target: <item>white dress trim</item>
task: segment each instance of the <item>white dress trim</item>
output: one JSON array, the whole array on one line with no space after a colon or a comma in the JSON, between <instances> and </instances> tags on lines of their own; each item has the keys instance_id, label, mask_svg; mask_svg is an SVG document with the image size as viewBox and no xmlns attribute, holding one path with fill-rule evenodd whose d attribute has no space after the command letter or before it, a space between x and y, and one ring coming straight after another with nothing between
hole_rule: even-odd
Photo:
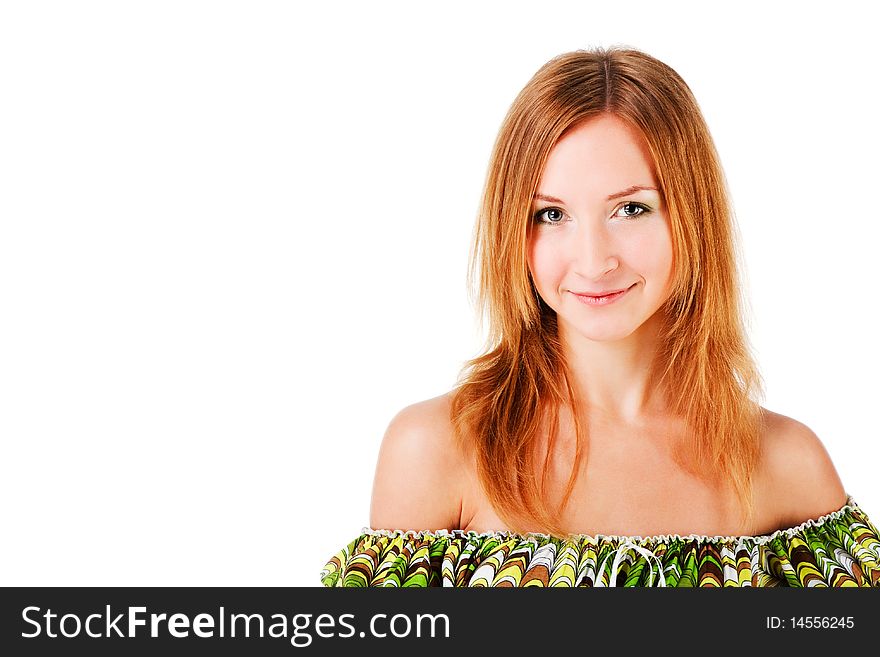
<instances>
[{"instance_id":1,"label":"white dress trim","mask_svg":"<svg viewBox=\"0 0 880 657\"><path fill-rule=\"evenodd\" d=\"M826 514L816 519L810 519L794 527L776 530L770 534L755 536L746 535L730 536L711 536L692 534L687 535L667 534L648 536L607 535L572 534L564 540L579 542L587 541L592 542L609 541L634 543L638 542L661 543L679 541L703 543L705 542L740 543L746 542L759 545L766 543L784 535L789 538L795 534L802 532L809 527L819 527L825 523L839 518L849 511L860 509L852 497L847 494L847 501L839 510ZM457 529L419 530L392 530L363 527L360 533L368 535L394 537L402 536L407 537L462 537L470 539L493 537L507 539L518 537L528 540L534 538L551 539L551 535L538 532L530 532L522 534L505 530L481 532Z\"/></svg>"}]
</instances>

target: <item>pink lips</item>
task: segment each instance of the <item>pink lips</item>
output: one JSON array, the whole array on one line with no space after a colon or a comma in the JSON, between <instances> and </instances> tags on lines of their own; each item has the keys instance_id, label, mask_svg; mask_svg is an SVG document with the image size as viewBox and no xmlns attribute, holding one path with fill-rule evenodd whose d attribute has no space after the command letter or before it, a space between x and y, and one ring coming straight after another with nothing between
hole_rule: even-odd
<instances>
[{"instance_id":1,"label":"pink lips","mask_svg":"<svg viewBox=\"0 0 880 657\"><path fill-rule=\"evenodd\" d=\"M578 301L593 306L601 306L610 304L622 297L630 290L632 286L625 288L620 290L612 291L596 294L585 294L574 292L572 293Z\"/></svg>"}]
</instances>

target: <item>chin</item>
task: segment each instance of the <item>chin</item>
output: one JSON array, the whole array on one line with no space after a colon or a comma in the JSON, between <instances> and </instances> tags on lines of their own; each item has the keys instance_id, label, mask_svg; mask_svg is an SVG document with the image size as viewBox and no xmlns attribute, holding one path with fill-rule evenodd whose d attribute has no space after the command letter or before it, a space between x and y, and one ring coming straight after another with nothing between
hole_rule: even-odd
<instances>
[{"instance_id":1,"label":"chin","mask_svg":"<svg viewBox=\"0 0 880 657\"><path fill-rule=\"evenodd\" d=\"M565 321L570 332L576 333L585 338L597 342L613 342L625 339L634 333L638 326L632 324L622 325L618 324L610 325L584 325Z\"/></svg>"}]
</instances>

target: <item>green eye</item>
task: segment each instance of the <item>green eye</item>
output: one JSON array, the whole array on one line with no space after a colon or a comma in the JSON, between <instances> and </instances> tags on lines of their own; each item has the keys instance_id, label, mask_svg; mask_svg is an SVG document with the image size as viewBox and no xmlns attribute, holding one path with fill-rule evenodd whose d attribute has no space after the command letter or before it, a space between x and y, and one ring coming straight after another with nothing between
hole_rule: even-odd
<instances>
[{"instance_id":1,"label":"green eye","mask_svg":"<svg viewBox=\"0 0 880 657\"><path fill-rule=\"evenodd\" d=\"M639 210L636 212L627 212L622 216L626 217L631 218L637 217L643 214L650 212L650 208L642 204L633 202L629 202L621 206L620 210L625 210L626 208L630 208L634 210Z\"/></svg>"},{"instance_id":2,"label":"green eye","mask_svg":"<svg viewBox=\"0 0 880 657\"><path fill-rule=\"evenodd\" d=\"M534 220L540 223L555 225L562 223L562 216L565 214L559 209L554 207L544 208L545 209L540 210L534 214ZM542 219L542 216L546 213L551 213L549 212L559 213L559 220L553 220L548 217L547 219Z\"/></svg>"},{"instance_id":3,"label":"green eye","mask_svg":"<svg viewBox=\"0 0 880 657\"><path fill-rule=\"evenodd\" d=\"M548 207L537 211L533 216L533 220L537 223L553 226L562 225L565 214L561 209L554 207ZM633 219L651 212L651 208L643 204L634 202L629 202L622 205L615 214L624 218ZM618 214L623 211L623 214Z\"/></svg>"}]
</instances>

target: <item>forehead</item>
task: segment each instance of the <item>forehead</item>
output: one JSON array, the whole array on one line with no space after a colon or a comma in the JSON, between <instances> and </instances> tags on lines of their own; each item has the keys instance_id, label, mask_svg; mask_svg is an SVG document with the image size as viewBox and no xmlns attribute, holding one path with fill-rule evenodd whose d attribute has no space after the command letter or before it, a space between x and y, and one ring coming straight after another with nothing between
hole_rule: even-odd
<instances>
[{"instance_id":1,"label":"forehead","mask_svg":"<svg viewBox=\"0 0 880 657\"><path fill-rule=\"evenodd\" d=\"M542 175L539 191L566 198L566 194L591 194L600 195L614 192L636 184L657 186L655 171L650 151L644 138L638 130L622 120L612 115L602 115L575 126L558 141L552 149Z\"/></svg>"}]
</instances>

